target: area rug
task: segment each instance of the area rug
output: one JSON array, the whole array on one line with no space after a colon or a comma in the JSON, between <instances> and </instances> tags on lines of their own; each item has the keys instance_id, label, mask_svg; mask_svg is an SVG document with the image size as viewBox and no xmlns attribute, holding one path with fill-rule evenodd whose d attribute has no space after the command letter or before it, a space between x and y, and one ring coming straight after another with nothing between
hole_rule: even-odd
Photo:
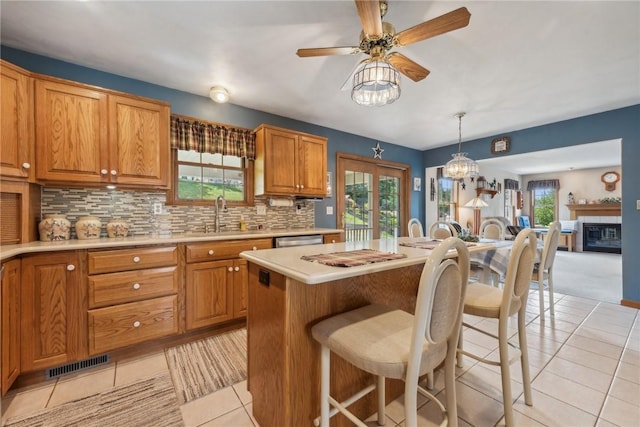
<instances>
[{"instance_id":1,"label":"area rug","mask_svg":"<svg viewBox=\"0 0 640 427\"><path fill-rule=\"evenodd\" d=\"M247 341L246 328L244 328L167 349L165 352L179 403L182 404L211 393L215 391L246 379L247 375Z\"/></svg>"},{"instance_id":2,"label":"area rug","mask_svg":"<svg viewBox=\"0 0 640 427\"><path fill-rule=\"evenodd\" d=\"M13 427L57 427L80 426L84 427L113 426L144 427L165 427L183 426L184 424L170 377L165 374L160 376L140 381L136 383L118 387L108 391L73 401L48 409L42 410L24 417L16 417L9 419L6 426Z\"/></svg>"}]
</instances>

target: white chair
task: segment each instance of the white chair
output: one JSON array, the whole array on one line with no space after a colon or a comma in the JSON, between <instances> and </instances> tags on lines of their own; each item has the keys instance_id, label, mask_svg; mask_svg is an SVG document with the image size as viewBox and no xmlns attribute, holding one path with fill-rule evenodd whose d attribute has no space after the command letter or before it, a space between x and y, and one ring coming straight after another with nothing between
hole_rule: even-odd
<instances>
[{"instance_id":1,"label":"white chair","mask_svg":"<svg viewBox=\"0 0 640 427\"><path fill-rule=\"evenodd\" d=\"M496 219L485 219L481 224L479 229L479 233L480 237L485 239L500 240L505 240L505 228L504 224L500 221Z\"/></svg>"},{"instance_id":2,"label":"white chair","mask_svg":"<svg viewBox=\"0 0 640 427\"><path fill-rule=\"evenodd\" d=\"M501 367L501 373L505 423L509 427L514 425L510 370L510 364L519 358L521 365L525 402L528 406L532 406L532 399L527 346L525 329L526 323L526 306L531 277L536 254L536 236L534 231L530 229L524 229L518 234L511 250L503 289L476 282L468 285L463 313L487 318L498 319L498 336L463 322L463 326L497 339L499 346L499 361L490 360L463 350L463 334L461 330L458 354L458 366L462 367L462 354L466 355L478 361ZM517 313L519 349L509 342L509 336L508 323L509 317ZM516 348L516 354L513 358L509 359L509 346Z\"/></svg>"},{"instance_id":3,"label":"white chair","mask_svg":"<svg viewBox=\"0 0 640 427\"><path fill-rule=\"evenodd\" d=\"M416 218L411 218L408 223L408 236L411 237L424 237L424 233L422 225L420 221Z\"/></svg>"},{"instance_id":4,"label":"white chair","mask_svg":"<svg viewBox=\"0 0 640 427\"><path fill-rule=\"evenodd\" d=\"M346 408L367 394L377 389L378 395L378 424L383 425L385 420L385 377L405 380L405 391L404 398L406 426L413 427L417 426L417 392L434 401L443 413L443 424L457 426L457 412L455 388L455 368L456 348L462 320L462 310L468 278L469 264L469 251L460 239L450 238L440 244L427 259L419 282L415 314L377 304L368 305L324 320L312 327L312 335L321 345L321 416L314 421L324 427L328 427L331 416L341 412L357 425L367 426ZM368 387L341 402L337 402L330 394L330 356L332 352L357 367L378 377ZM443 361L445 370L446 407L436 398L418 384L419 377L435 370ZM451 248L456 248L458 260L444 259Z\"/></svg>"},{"instance_id":5,"label":"white chair","mask_svg":"<svg viewBox=\"0 0 640 427\"><path fill-rule=\"evenodd\" d=\"M457 236L457 233L455 229L450 223L442 221L436 221L430 226L429 230L429 234L431 238L438 239L445 239L453 236Z\"/></svg>"},{"instance_id":6,"label":"white chair","mask_svg":"<svg viewBox=\"0 0 640 427\"><path fill-rule=\"evenodd\" d=\"M544 282L547 281L549 299L550 315L554 317L554 303L553 280L553 266L559 242L561 231L561 225L559 221L555 221L550 224L547 234L544 239L544 245L541 257L539 263L534 264L532 276L532 281L537 283L538 287L541 322L544 321Z\"/></svg>"}]
</instances>

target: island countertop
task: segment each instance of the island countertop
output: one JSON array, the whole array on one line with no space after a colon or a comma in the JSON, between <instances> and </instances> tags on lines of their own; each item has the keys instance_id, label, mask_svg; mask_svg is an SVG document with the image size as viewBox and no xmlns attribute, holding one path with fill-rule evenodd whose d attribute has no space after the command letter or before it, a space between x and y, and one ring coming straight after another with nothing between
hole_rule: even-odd
<instances>
[{"instance_id":1,"label":"island countertop","mask_svg":"<svg viewBox=\"0 0 640 427\"><path fill-rule=\"evenodd\" d=\"M241 257L264 268L277 272L305 284L312 285L394 269L425 263L428 256L432 253L432 249L422 249L400 245L404 243L420 241L426 242L426 238L419 238L399 237L401 238L338 243L251 251L240 252ZM381 252L406 254L405 258L367 264L359 266L347 267L330 266L302 259L301 256L310 255L329 254L337 252L353 251L361 249L373 249ZM482 251L496 247L491 243L479 243L469 247L470 252ZM451 257L455 257L455 251L451 251Z\"/></svg>"}]
</instances>

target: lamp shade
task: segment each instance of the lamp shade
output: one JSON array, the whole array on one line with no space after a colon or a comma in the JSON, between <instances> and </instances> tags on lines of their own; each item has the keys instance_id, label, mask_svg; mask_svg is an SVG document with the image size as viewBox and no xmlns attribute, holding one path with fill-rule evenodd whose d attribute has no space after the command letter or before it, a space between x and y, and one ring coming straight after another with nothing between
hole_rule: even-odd
<instances>
[{"instance_id":1,"label":"lamp shade","mask_svg":"<svg viewBox=\"0 0 640 427\"><path fill-rule=\"evenodd\" d=\"M399 98L401 93L400 84L400 73L385 60L379 59L368 59L361 62L355 72L353 77L352 100L358 104L368 106L381 106L392 103Z\"/></svg>"},{"instance_id":2,"label":"lamp shade","mask_svg":"<svg viewBox=\"0 0 640 427\"><path fill-rule=\"evenodd\" d=\"M475 197L465 204L464 207L469 207L473 208L478 209L485 207L488 207L488 205L485 201L478 197Z\"/></svg>"}]
</instances>

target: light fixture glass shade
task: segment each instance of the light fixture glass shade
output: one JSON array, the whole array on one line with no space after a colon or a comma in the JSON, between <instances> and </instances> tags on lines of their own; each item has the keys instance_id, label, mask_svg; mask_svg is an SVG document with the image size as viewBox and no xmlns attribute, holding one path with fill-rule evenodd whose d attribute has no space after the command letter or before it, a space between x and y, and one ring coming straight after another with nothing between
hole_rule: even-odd
<instances>
[{"instance_id":1,"label":"light fixture glass shade","mask_svg":"<svg viewBox=\"0 0 640 427\"><path fill-rule=\"evenodd\" d=\"M453 159L446 163L443 173L444 177L450 178L456 180L460 180L466 178L474 178L479 176L479 167L478 163L471 159L466 157L466 153L462 153L458 153L452 154Z\"/></svg>"},{"instance_id":2,"label":"light fixture glass shade","mask_svg":"<svg viewBox=\"0 0 640 427\"><path fill-rule=\"evenodd\" d=\"M401 93L400 82L400 73L385 60L368 59L361 62L354 74L351 96L353 101L361 105L370 106L381 106L392 103L399 98Z\"/></svg>"},{"instance_id":3,"label":"light fixture glass shade","mask_svg":"<svg viewBox=\"0 0 640 427\"><path fill-rule=\"evenodd\" d=\"M228 101L229 99L229 95L228 91L224 88L219 86L215 86L211 88L209 95L211 99L215 102L220 103L224 103Z\"/></svg>"},{"instance_id":4,"label":"light fixture glass shade","mask_svg":"<svg viewBox=\"0 0 640 427\"><path fill-rule=\"evenodd\" d=\"M487 207L488 205L485 201L478 197L475 197L465 204L464 207L468 207L480 209L479 208Z\"/></svg>"}]
</instances>

